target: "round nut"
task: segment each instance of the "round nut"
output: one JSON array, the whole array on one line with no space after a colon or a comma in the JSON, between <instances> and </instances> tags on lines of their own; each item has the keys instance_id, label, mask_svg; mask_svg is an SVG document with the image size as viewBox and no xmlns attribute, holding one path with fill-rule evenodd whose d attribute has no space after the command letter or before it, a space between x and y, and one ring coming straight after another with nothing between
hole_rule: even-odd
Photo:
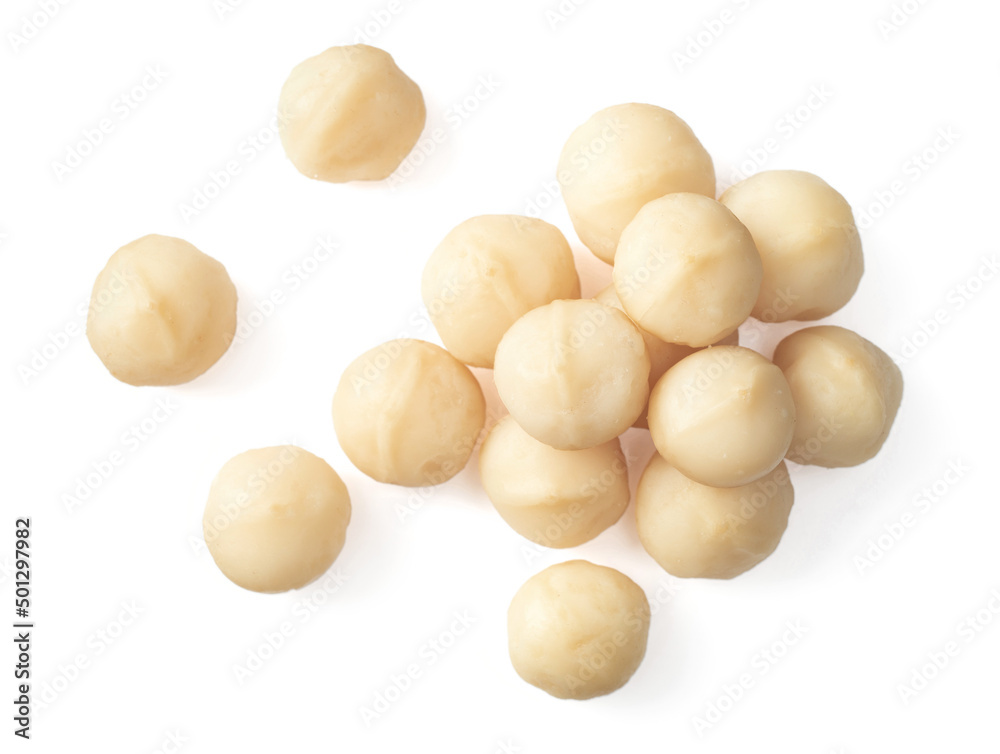
<instances>
[{"instance_id":1,"label":"round nut","mask_svg":"<svg viewBox=\"0 0 1000 754\"><path fill-rule=\"evenodd\" d=\"M627 507L630 497L626 459L617 438L592 448L581 450L557 450L541 443L530 436L508 415L496 424L484 441L480 451L480 474L485 491L501 517L519 534L540 545L556 548L572 547L592 539L616 522Z\"/></svg>"},{"instance_id":2,"label":"round nut","mask_svg":"<svg viewBox=\"0 0 1000 754\"><path fill-rule=\"evenodd\" d=\"M860 464L875 456L887 438L901 403L903 388L902 372L890 357L875 345L853 332L837 326L816 326L797 331L780 342L774 354L774 363L781 368L788 382L798 415L794 436L787 457L797 463L831 467L846 467Z\"/></svg>"},{"instance_id":3,"label":"round nut","mask_svg":"<svg viewBox=\"0 0 1000 754\"><path fill-rule=\"evenodd\" d=\"M728 209L712 199L697 194L678 193L664 196L645 205L621 235L613 271L614 286L626 312L638 324L664 341L696 347L707 346L731 334L749 315L757 297L762 273L761 261L750 233Z\"/></svg>"},{"instance_id":4,"label":"round nut","mask_svg":"<svg viewBox=\"0 0 1000 754\"><path fill-rule=\"evenodd\" d=\"M796 412L789 386L780 370L764 357L749 349L736 346L718 346L699 351L683 359L668 371L655 386L649 401L649 424L654 445L664 458L686 476L702 484L717 487L736 487L748 484L768 473L780 463L790 445L795 428Z\"/></svg>"},{"instance_id":5,"label":"round nut","mask_svg":"<svg viewBox=\"0 0 1000 754\"><path fill-rule=\"evenodd\" d=\"M864 269L861 241L850 206L840 194L820 178L805 171L778 170L758 173L729 188L720 199L751 232L763 262L763 281L752 313L755 318L767 322L820 319L837 311L849 301L856 291Z\"/></svg>"},{"instance_id":6,"label":"round nut","mask_svg":"<svg viewBox=\"0 0 1000 754\"><path fill-rule=\"evenodd\" d=\"M592 300L559 300L533 310L519 319L505 334L496 352L494 375L499 396L518 424L535 439L558 450L573 450L594 447L615 438L633 424L641 413L648 397L649 358L640 331L623 313Z\"/></svg>"},{"instance_id":7,"label":"round nut","mask_svg":"<svg viewBox=\"0 0 1000 754\"><path fill-rule=\"evenodd\" d=\"M728 488L709 487L689 479L655 453L640 478L636 499L636 518L638 535L645 550L669 573L680 578L730 579L743 573L761 562L775 550L786 528L795 493L784 461L770 473L747 485Z\"/></svg>"},{"instance_id":8,"label":"round nut","mask_svg":"<svg viewBox=\"0 0 1000 754\"><path fill-rule=\"evenodd\" d=\"M479 384L468 368L439 346L418 340L393 340L366 352L347 367L338 385L333 402L333 422L342 449L356 467L377 481L411 487L430 486L446 482L465 467L485 423L485 400Z\"/></svg>"},{"instance_id":9,"label":"round nut","mask_svg":"<svg viewBox=\"0 0 1000 754\"><path fill-rule=\"evenodd\" d=\"M580 286L571 249L564 236L555 226L538 219L513 215L491 215L471 218L454 228L434 251L423 272L421 297L446 348L458 359L473 366L493 368L496 349L503 335L516 320L528 311L557 299L579 298Z\"/></svg>"},{"instance_id":10,"label":"round nut","mask_svg":"<svg viewBox=\"0 0 1000 754\"><path fill-rule=\"evenodd\" d=\"M334 47L304 61L294 68L282 88L279 101L279 133L287 156L300 172L310 178L337 183L359 180L381 180L391 175L411 151L424 128L426 117L425 103L419 87L402 72L388 53L375 47L359 44Z\"/></svg>"},{"instance_id":11,"label":"round nut","mask_svg":"<svg viewBox=\"0 0 1000 754\"><path fill-rule=\"evenodd\" d=\"M587 699L611 693L624 685L636 671L645 654L651 609L642 589L620 571L581 560L574 560L549 567L527 580L514 596L508 611L508 640L510 657L515 670L522 679L555 697L566 699Z\"/></svg>"},{"instance_id":12,"label":"round nut","mask_svg":"<svg viewBox=\"0 0 1000 754\"><path fill-rule=\"evenodd\" d=\"M581 240L603 261L613 264L620 234L645 204L668 193L692 192L715 198L715 175L712 159L686 123L672 112L653 105L632 103L615 106L599 111L573 132L563 148L558 165L557 174L570 217Z\"/></svg>"},{"instance_id":13,"label":"round nut","mask_svg":"<svg viewBox=\"0 0 1000 754\"><path fill-rule=\"evenodd\" d=\"M94 284L87 319L87 337L94 351L115 378L132 385L174 385L188 382L205 372L226 352L234 337L237 321L237 292L223 265L182 239L156 235L147 235L120 248L111 257Z\"/></svg>"},{"instance_id":14,"label":"round nut","mask_svg":"<svg viewBox=\"0 0 1000 754\"><path fill-rule=\"evenodd\" d=\"M296 446L287 445L247 451L229 460L221 469L212 484L204 514L203 527L206 545L217 565L227 578L245 589L269 594L303 587L322 575L336 559L342 549L351 515L351 505L347 489L337 473L322 459Z\"/></svg>"}]
</instances>

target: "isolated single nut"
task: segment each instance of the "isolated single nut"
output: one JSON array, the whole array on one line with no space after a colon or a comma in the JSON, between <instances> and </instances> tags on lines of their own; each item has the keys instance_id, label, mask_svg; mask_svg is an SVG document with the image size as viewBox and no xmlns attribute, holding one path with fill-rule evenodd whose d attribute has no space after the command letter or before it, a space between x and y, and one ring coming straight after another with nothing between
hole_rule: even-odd
<instances>
[{"instance_id":1,"label":"isolated single nut","mask_svg":"<svg viewBox=\"0 0 1000 754\"><path fill-rule=\"evenodd\" d=\"M632 580L617 570L581 560L573 560L552 566L531 577L515 594L508 611L508 646L513 667L522 679L557 698L582 700L608 694L622 687L633 675L644 657L649 629L650 607L643 590Z\"/></svg>"},{"instance_id":2,"label":"isolated single nut","mask_svg":"<svg viewBox=\"0 0 1000 754\"><path fill-rule=\"evenodd\" d=\"M233 339L237 322L237 292L223 265L182 239L157 235L147 235L118 249L98 276L93 288L87 320L87 337L94 351L115 378L132 385L174 385L188 382L208 370L227 350Z\"/></svg>"},{"instance_id":3,"label":"isolated single nut","mask_svg":"<svg viewBox=\"0 0 1000 754\"><path fill-rule=\"evenodd\" d=\"M307 177L337 183L358 180L380 180L390 176L414 147L425 125L426 109L420 87L402 72L388 53L375 47L360 44L331 48L302 62L293 69L281 90L278 111L280 137L287 155L295 167Z\"/></svg>"},{"instance_id":4,"label":"isolated single nut","mask_svg":"<svg viewBox=\"0 0 1000 754\"><path fill-rule=\"evenodd\" d=\"M613 106L598 112L573 132L564 146L559 160L557 175L571 220L580 239L603 261L610 263L614 261L620 234L645 204L668 193L688 191L715 198L715 173L711 157L686 123L672 112L653 105L632 103Z\"/></svg>"},{"instance_id":5,"label":"isolated single nut","mask_svg":"<svg viewBox=\"0 0 1000 754\"><path fill-rule=\"evenodd\" d=\"M222 468L212 483L203 518L204 538L209 551L223 574L239 586L253 591L271 593L301 588L322 575L336 559L342 549L351 515L351 505L347 489L339 476L324 460L296 446L286 445L247 451L230 459Z\"/></svg>"},{"instance_id":6,"label":"isolated single nut","mask_svg":"<svg viewBox=\"0 0 1000 754\"><path fill-rule=\"evenodd\" d=\"M665 373L652 392L649 403L649 425L654 444L661 455L688 478L713 487L736 487L748 484L767 474L780 463L790 445L795 428L796 410L788 384L779 368L752 350L736 346L718 346L699 351L683 359Z\"/></svg>"},{"instance_id":7,"label":"isolated single nut","mask_svg":"<svg viewBox=\"0 0 1000 754\"><path fill-rule=\"evenodd\" d=\"M350 364L342 375L333 400L333 423L342 449L355 466L368 476L381 482L413 487L437 485L451 478L465 467L485 423L485 400L479 384L468 368L439 346L415 339L391 340L367 352Z\"/></svg>"},{"instance_id":8,"label":"isolated single nut","mask_svg":"<svg viewBox=\"0 0 1000 754\"><path fill-rule=\"evenodd\" d=\"M648 383L651 391L662 375L671 367L683 358L693 353L698 349L687 346L666 342L636 325L643 337L651 363L650 373ZM594 297L596 301L624 312L624 311L613 285L608 285ZM714 345L739 345L739 333L737 329ZM648 428L647 415L647 408L642 413L634 423L635 427Z\"/></svg>"},{"instance_id":9,"label":"isolated single nut","mask_svg":"<svg viewBox=\"0 0 1000 754\"><path fill-rule=\"evenodd\" d=\"M654 454L640 479L636 497L636 519L638 536L644 548L666 571L676 577L730 579L757 565L775 550L786 528L795 493L784 461L768 474L747 485L728 488L706 486L687 478L658 454Z\"/></svg>"},{"instance_id":10,"label":"isolated single nut","mask_svg":"<svg viewBox=\"0 0 1000 754\"><path fill-rule=\"evenodd\" d=\"M861 241L850 206L840 194L819 177L803 171L779 170L758 173L729 188L720 199L748 228L754 239L763 263L763 281L752 313L755 318L767 322L820 319L837 311L849 301L856 291L864 269Z\"/></svg>"},{"instance_id":11,"label":"isolated single nut","mask_svg":"<svg viewBox=\"0 0 1000 754\"><path fill-rule=\"evenodd\" d=\"M471 218L454 228L434 251L423 271L422 295L425 306L446 348L458 359L473 366L492 368L496 349L504 333L518 318L532 309L558 299L579 298L580 286L571 249L563 234L554 226L538 219L514 215L488 215Z\"/></svg>"},{"instance_id":12,"label":"isolated single nut","mask_svg":"<svg viewBox=\"0 0 1000 754\"><path fill-rule=\"evenodd\" d=\"M556 548L575 546L592 539L616 522L627 507L630 497L626 459L617 438L592 448L580 450L556 450L532 438L508 415L496 424L485 439L480 451L480 474L485 491L502 518L519 534L540 545Z\"/></svg>"},{"instance_id":13,"label":"isolated single nut","mask_svg":"<svg viewBox=\"0 0 1000 754\"><path fill-rule=\"evenodd\" d=\"M694 193L677 193L661 197L644 206L621 235L613 271L614 286L625 311L639 325L664 341L697 347L710 345L731 334L749 315L757 297L762 274L761 261L750 233L730 211L713 199Z\"/></svg>"},{"instance_id":14,"label":"isolated single nut","mask_svg":"<svg viewBox=\"0 0 1000 754\"><path fill-rule=\"evenodd\" d=\"M496 353L494 375L499 396L515 420L529 435L551 447L564 450L584 449L603 444L629 428L642 412L648 397L649 358L640 331L623 313L592 300L559 300L530 311L515 322L503 337Z\"/></svg>"},{"instance_id":15,"label":"isolated single nut","mask_svg":"<svg viewBox=\"0 0 1000 754\"><path fill-rule=\"evenodd\" d=\"M814 326L795 332L780 342L775 351L774 363L781 368L789 384L798 414L793 441L786 457L798 463L830 467L846 467L860 464L875 456L885 442L900 406L903 390L902 372L890 357L875 345L850 330L834 326Z\"/></svg>"}]
</instances>

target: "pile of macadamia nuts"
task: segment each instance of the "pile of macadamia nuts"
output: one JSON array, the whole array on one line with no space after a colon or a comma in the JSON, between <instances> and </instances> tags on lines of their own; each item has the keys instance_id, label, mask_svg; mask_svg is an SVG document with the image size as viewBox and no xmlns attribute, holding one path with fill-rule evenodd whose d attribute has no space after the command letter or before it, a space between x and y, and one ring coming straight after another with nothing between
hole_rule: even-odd
<instances>
[{"instance_id":1,"label":"pile of macadamia nuts","mask_svg":"<svg viewBox=\"0 0 1000 754\"><path fill-rule=\"evenodd\" d=\"M717 199L713 160L683 119L653 104L623 104L599 111L569 135L556 172L576 235L599 258L611 266L611 284L592 299L583 299L571 245L559 229L539 219L509 215L474 216L449 231L429 257L419 287L444 347L414 339L377 344L346 367L332 398L333 426L343 451L359 470L378 482L414 487L443 484L465 468L478 446L482 486L500 517L518 534L542 547L569 548L591 540L620 520L630 502L629 470L619 437L630 428L648 429L656 451L639 477L634 512L641 545L662 568L676 577L730 579L756 566L775 550L787 526L795 494L787 461L833 468L857 465L873 457L885 441L902 400L902 375L890 357L861 336L836 325L808 326L781 340L771 359L739 344L738 328L751 317L763 323L823 319L843 307L856 291L864 269L860 238L848 202L821 178L806 172L779 170L761 172L729 188ZM198 377L223 355L235 335L236 291L223 266L182 239L148 235L117 250L95 282L87 328L88 341L113 376L132 385L175 385ZM262 593L300 588L325 573L342 549L351 515L349 492L338 475L321 457L288 445L245 451L225 464L211 485L203 521L206 543L219 569L237 585ZM332 48L296 66L280 92L281 137L288 159L307 177L332 182L386 179L421 137L426 113L421 90L382 49L355 45ZM557 698L585 699L613 692L632 676L645 654L651 609L641 587L616 569L572 559L536 573L515 593L508 612L509 654L519 676ZM487 429L484 393L470 367L491 369L506 415ZM600 142L600 155L579 161L581 150Z\"/></svg>"}]
</instances>

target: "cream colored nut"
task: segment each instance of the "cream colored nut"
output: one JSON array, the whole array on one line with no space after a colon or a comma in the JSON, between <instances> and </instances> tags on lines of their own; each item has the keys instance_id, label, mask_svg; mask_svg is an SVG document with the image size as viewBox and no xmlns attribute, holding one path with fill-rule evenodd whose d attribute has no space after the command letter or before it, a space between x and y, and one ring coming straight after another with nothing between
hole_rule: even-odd
<instances>
[{"instance_id":1,"label":"cream colored nut","mask_svg":"<svg viewBox=\"0 0 1000 754\"><path fill-rule=\"evenodd\" d=\"M761 261L750 233L729 210L714 200L697 194L677 193L656 199L643 207L621 235L613 273L614 286L625 310L635 322L664 341L697 347L710 345L731 334L749 315L758 294L762 273Z\"/></svg>"},{"instance_id":2,"label":"cream colored nut","mask_svg":"<svg viewBox=\"0 0 1000 754\"><path fill-rule=\"evenodd\" d=\"M223 265L184 240L158 235L147 235L118 249L98 276L93 288L87 320L87 337L94 351L115 378L132 385L174 385L188 382L205 372L225 353L233 339L236 327L237 292Z\"/></svg>"},{"instance_id":3,"label":"cream colored nut","mask_svg":"<svg viewBox=\"0 0 1000 754\"><path fill-rule=\"evenodd\" d=\"M638 534L643 547L665 570L676 577L730 579L743 573L761 562L775 550L786 528L795 493L784 461L765 476L747 485L728 488L706 486L687 478L658 454L654 454L640 480L636 497L636 517Z\"/></svg>"},{"instance_id":4,"label":"cream colored nut","mask_svg":"<svg viewBox=\"0 0 1000 754\"><path fill-rule=\"evenodd\" d=\"M540 545L556 548L572 547L592 539L617 521L629 504L629 489L627 463L617 438L592 448L581 450L556 450L532 438L508 415L496 424L485 440L480 451L480 474L485 491L502 518L519 534Z\"/></svg>"},{"instance_id":5,"label":"cream colored nut","mask_svg":"<svg viewBox=\"0 0 1000 754\"><path fill-rule=\"evenodd\" d=\"M774 363L781 368L789 384L798 415L794 436L787 458L798 463L830 467L846 467L860 464L875 456L887 438L901 403L903 388L902 372L890 357L875 345L850 330L834 326L816 326L797 331L780 342L774 354Z\"/></svg>"},{"instance_id":6,"label":"cream colored nut","mask_svg":"<svg viewBox=\"0 0 1000 754\"><path fill-rule=\"evenodd\" d=\"M581 560L573 560L552 566L531 577L515 594L508 611L508 646L513 667L521 678L557 698L582 700L608 694L622 687L633 675L644 657L649 629L650 608L643 590L629 578L617 570Z\"/></svg>"},{"instance_id":7,"label":"cream colored nut","mask_svg":"<svg viewBox=\"0 0 1000 754\"><path fill-rule=\"evenodd\" d=\"M817 176L803 171L780 170L759 173L729 188L720 199L750 230L763 262L763 280L752 315L761 321L815 320L828 316L843 307L855 293L864 270L861 241L850 206L840 194Z\"/></svg>"},{"instance_id":8,"label":"cream colored nut","mask_svg":"<svg viewBox=\"0 0 1000 754\"><path fill-rule=\"evenodd\" d=\"M557 228L541 220L513 215L490 215L471 218L454 228L434 251L424 270L422 282L423 301L446 348L458 359L473 366L493 368L496 348L507 329L526 312L557 299L579 298L580 286L570 245Z\"/></svg>"},{"instance_id":9,"label":"cream colored nut","mask_svg":"<svg viewBox=\"0 0 1000 754\"><path fill-rule=\"evenodd\" d=\"M650 373L648 383L651 391L657 382L667 370L683 358L693 353L698 349L687 346L665 342L637 325L645 343L651 364ZM613 285L609 285L595 296L596 301L624 312L624 311ZM739 345L739 332L738 329L714 345ZM648 428L647 418L648 402L647 406L633 425L640 428Z\"/></svg>"},{"instance_id":10,"label":"cream colored nut","mask_svg":"<svg viewBox=\"0 0 1000 754\"><path fill-rule=\"evenodd\" d=\"M620 234L645 204L668 193L692 192L715 198L715 175L712 159L686 123L672 112L653 105L632 103L614 106L598 112L572 133L561 152L557 175L574 228L584 244L603 261L613 263Z\"/></svg>"},{"instance_id":11,"label":"cream colored nut","mask_svg":"<svg viewBox=\"0 0 1000 754\"><path fill-rule=\"evenodd\" d=\"M390 176L415 146L425 125L426 113L421 88L402 72L388 53L375 47L360 44L331 48L302 62L293 69L281 90L278 113L280 136L287 156L301 173L311 178L337 183L358 180L380 180Z\"/></svg>"},{"instance_id":12,"label":"cream colored nut","mask_svg":"<svg viewBox=\"0 0 1000 754\"><path fill-rule=\"evenodd\" d=\"M338 385L333 402L333 421L341 448L358 469L377 481L411 487L436 485L447 481L465 467L485 423L485 400L479 384L468 368L441 347L423 341L410 339L390 341L365 353L347 367Z\"/></svg>"},{"instance_id":13,"label":"cream colored nut","mask_svg":"<svg viewBox=\"0 0 1000 754\"><path fill-rule=\"evenodd\" d=\"M615 438L633 424L642 411L648 396L649 357L639 330L623 313L592 300L559 300L535 309L521 317L505 334L497 350L494 374L499 396L518 424L536 440L561 450L575 450L594 447Z\"/></svg>"},{"instance_id":14,"label":"cream colored nut","mask_svg":"<svg viewBox=\"0 0 1000 754\"><path fill-rule=\"evenodd\" d=\"M699 351L680 361L663 376L652 392L649 404L649 424L654 445L664 458L686 476L702 484L717 487L738 487L763 477L780 463L790 445L795 427L796 410L789 387L780 369L752 350L736 346L718 346Z\"/></svg>"},{"instance_id":15,"label":"cream colored nut","mask_svg":"<svg viewBox=\"0 0 1000 754\"><path fill-rule=\"evenodd\" d=\"M275 593L303 587L322 575L336 559L342 549L351 515L351 505L347 489L339 476L324 460L296 446L286 445L247 451L228 460L212 483L203 518L204 538L210 553L224 575L239 586L256 592Z\"/></svg>"}]
</instances>

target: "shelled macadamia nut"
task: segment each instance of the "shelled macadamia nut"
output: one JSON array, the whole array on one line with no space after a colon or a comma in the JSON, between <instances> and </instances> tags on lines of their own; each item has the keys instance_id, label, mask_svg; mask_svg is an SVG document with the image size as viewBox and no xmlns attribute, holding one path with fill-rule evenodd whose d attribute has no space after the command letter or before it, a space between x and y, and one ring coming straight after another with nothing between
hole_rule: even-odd
<instances>
[{"instance_id":1,"label":"shelled macadamia nut","mask_svg":"<svg viewBox=\"0 0 1000 754\"><path fill-rule=\"evenodd\" d=\"M496 349L504 333L520 317L532 309L558 299L579 298L580 286L571 249L563 234L554 226L538 219L514 215L488 215L471 218L454 228L434 251L423 272L422 297L430 317L448 350L458 359L472 366L492 368Z\"/></svg>"},{"instance_id":2,"label":"shelled macadamia nut","mask_svg":"<svg viewBox=\"0 0 1000 754\"><path fill-rule=\"evenodd\" d=\"M850 206L840 194L820 178L807 172L788 170L777 170L758 173L729 188L720 199L751 232L763 262L763 281L752 313L755 318L767 322L820 319L837 311L849 301L856 291L864 269L861 241Z\"/></svg>"},{"instance_id":3,"label":"shelled macadamia nut","mask_svg":"<svg viewBox=\"0 0 1000 754\"><path fill-rule=\"evenodd\" d=\"M730 579L757 565L775 550L786 528L795 493L784 461L766 475L747 485L725 488L707 486L687 478L658 454L654 454L641 477L636 496L636 518L638 535L644 548L665 570L676 577Z\"/></svg>"},{"instance_id":4,"label":"shelled macadamia nut","mask_svg":"<svg viewBox=\"0 0 1000 754\"><path fill-rule=\"evenodd\" d=\"M757 297L762 273L761 261L750 233L730 211L713 199L694 193L674 193L645 204L621 235L613 271L614 286L626 313L641 327L667 342L697 347L710 345L733 333L749 315Z\"/></svg>"},{"instance_id":5,"label":"shelled macadamia nut","mask_svg":"<svg viewBox=\"0 0 1000 754\"><path fill-rule=\"evenodd\" d=\"M203 518L204 538L210 553L224 575L239 586L256 592L275 593L303 587L322 575L336 559L342 549L351 515L351 505L347 489L339 476L324 460L296 446L287 445L247 451L228 460L212 483Z\"/></svg>"},{"instance_id":6,"label":"shelled macadamia nut","mask_svg":"<svg viewBox=\"0 0 1000 754\"><path fill-rule=\"evenodd\" d=\"M699 351L683 359L665 373L652 392L649 403L649 425L654 444L661 455L684 475L702 484L717 487L736 487L748 484L772 471L781 461L790 445L795 427L796 409L789 386L779 368L752 350L736 346L719 346Z\"/></svg>"},{"instance_id":7,"label":"shelled macadamia nut","mask_svg":"<svg viewBox=\"0 0 1000 754\"><path fill-rule=\"evenodd\" d=\"M174 385L188 382L208 370L227 350L233 339L237 322L237 292L223 265L182 239L157 235L147 235L120 248L111 257L94 284L87 319L87 337L94 351L115 378L132 385Z\"/></svg>"},{"instance_id":8,"label":"shelled macadamia nut","mask_svg":"<svg viewBox=\"0 0 1000 754\"><path fill-rule=\"evenodd\" d=\"M620 234L645 204L666 194L677 192L692 192L715 198L715 175L712 159L686 123L672 112L653 105L632 103L610 107L598 112L573 132L563 148L558 165L557 176L570 217L581 240L603 261L613 264Z\"/></svg>"},{"instance_id":9,"label":"shelled macadamia nut","mask_svg":"<svg viewBox=\"0 0 1000 754\"><path fill-rule=\"evenodd\" d=\"M358 469L377 481L405 486L429 486L446 482L465 467L485 423L485 400L478 382L468 368L439 346L415 339L390 341L367 352L350 364L342 375L333 400L333 419L337 437L345 453Z\"/></svg>"},{"instance_id":10,"label":"shelled macadamia nut","mask_svg":"<svg viewBox=\"0 0 1000 754\"><path fill-rule=\"evenodd\" d=\"M651 365L648 383L651 391L657 382L667 370L679 361L699 349L677 344L666 342L636 325L642 335L650 358ZM624 312L624 308L621 304L613 285L609 285L596 295L594 299L601 303ZM734 331L714 345L739 345L739 330ZM633 425L640 428L648 428L646 408L639 417Z\"/></svg>"},{"instance_id":11,"label":"shelled macadamia nut","mask_svg":"<svg viewBox=\"0 0 1000 754\"><path fill-rule=\"evenodd\" d=\"M643 590L632 580L617 570L582 560L573 560L549 567L527 580L514 596L508 611L508 641L510 657L515 670L522 679L557 698L582 700L608 694L622 687L635 673L645 655L650 619L650 607Z\"/></svg>"},{"instance_id":12,"label":"shelled macadamia nut","mask_svg":"<svg viewBox=\"0 0 1000 754\"><path fill-rule=\"evenodd\" d=\"M480 474L485 491L502 518L519 534L540 545L556 548L572 547L592 539L617 521L628 505L629 493L627 463L617 438L592 448L581 450L556 450L532 438L508 415L496 424L485 440L480 451Z\"/></svg>"},{"instance_id":13,"label":"shelled macadamia nut","mask_svg":"<svg viewBox=\"0 0 1000 754\"><path fill-rule=\"evenodd\" d=\"M851 331L838 326L814 326L795 332L780 342L774 354L774 363L781 368L789 384L798 415L794 436L787 458L798 463L830 467L848 467L863 463L876 455L886 440L900 406L903 390L903 378L899 368L888 355L872 343Z\"/></svg>"},{"instance_id":14,"label":"shelled macadamia nut","mask_svg":"<svg viewBox=\"0 0 1000 754\"><path fill-rule=\"evenodd\" d=\"M642 412L648 397L649 356L638 328L621 312L592 300L559 300L530 311L514 323L502 339L496 353L494 375L499 396L517 423L536 440L561 450L574 450L594 447L615 438L634 423Z\"/></svg>"},{"instance_id":15,"label":"shelled macadamia nut","mask_svg":"<svg viewBox=\"0 0 1000 754\"><path fill-rule=\"evenodd\" d=\"M425 125L426 109L420 87L402 72L388 53L375 47L360 44L334 47L304 61L294 68L282 88L278 108L279 131L286 154L300 172L310 178L337 183L358 180L380 180L390 176L414 147Z\"/></svg>"}]
</instances>

